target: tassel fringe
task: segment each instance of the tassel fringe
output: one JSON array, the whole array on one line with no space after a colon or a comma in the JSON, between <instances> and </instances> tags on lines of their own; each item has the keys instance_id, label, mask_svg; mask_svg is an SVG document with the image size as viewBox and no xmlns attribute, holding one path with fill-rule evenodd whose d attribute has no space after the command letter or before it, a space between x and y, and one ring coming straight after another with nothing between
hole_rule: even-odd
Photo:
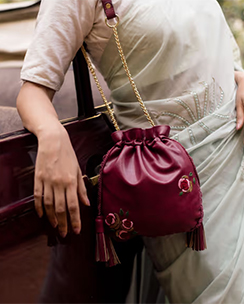
<instances>
[{"instance_id":1,"label":"tassel fringe","mask_svg":"<svg viewBox=\"0 0 244 304\"><path fill-rule=\"evenodd\" d=\"M120 263L120 261L117 255L112 242L110 238L104 234L104 220L103 216L98 216L96 219L96 261L99 262L106 262L106 266L112 267Z\"/></svg>"},{"instance_id":2,"label":"tassel fringe","mask_svg":"<svg viewBox=\"0 0 244 304\"><path fill-rule=\"evenodd\" d=\"M106 266L111 267L121 263L117 255L114 247L110 237L106 237L106 242L109 254L109 259L106 265Z\"/></svg>"},{"instance_id":3,"label":"tassel fringe","mask_svg":"<svg viewBox=\"0 0 244 304\"><path fill-rule=\"evenodd\" d=\"M186 247L192 248L192 250L199 251L205 250L207 248L206 241L205 233L203 224L201 222L201 225L197 228L190 232L187 232L186 237Z\"/></svg>"},{"instance_id":4,"label":"tassel fringe","mask_svg":"<svg viewBox=\"0 0 244 304\"><path fill-rule=\"evenodd\" d=\"M105 237L104 233L97 233L96 236L96 261L99 262L108 262L109 258L109 254L106 245Z\"/></svg>"}]
</instances>

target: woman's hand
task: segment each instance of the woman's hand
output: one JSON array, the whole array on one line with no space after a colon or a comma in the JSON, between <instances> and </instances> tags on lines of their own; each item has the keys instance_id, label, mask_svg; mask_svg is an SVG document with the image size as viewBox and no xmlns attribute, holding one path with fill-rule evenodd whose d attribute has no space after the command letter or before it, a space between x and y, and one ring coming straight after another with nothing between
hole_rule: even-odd
<instances>
[{"instance_id":1,"label":"woman's hand","mask_svg":"<svg viewBox=\"0 0 244 304\"><path fill-rule=\"evenodd\" d=\"M28 82L25 82L21 89L17 99L17 108L22 119L24 125L28 130L36 135L38 139L38 151L36 163L34 192L35 200L35 206L39 216L43 216L43 206L44 206L48 219L54 227L58 226L61 236L65 237L67 233L67 213L69 213L72 227L75 233L79 234L81 227L80 214L79 210L78 197L84 205L89 205L89 201L87 197L86 190L76 156L67 133L61 124L51 102L55 92L47 87Z\"/></svg>"},{"instance_id":2,"label":"woman's hand","mask_svg":"<svg viewBox=\"0 0 244 304\"><path fill-rule=\"evenodd\" d=\"M237 89L236 102L237 120L236 129L239 130L243 127L244 123L244 72L235 71L235 80L237 84L238 88Z\"/></svg>"},{"instance_id":3,"label":"woman's hand","mask_svg":"<svg viewBox=\"0 0 244 304\"><path fill-rule=\"evenodd\" d=\"M65 237L67 233L67 213L69 213L70 220L73 230L76 234L80 234L81 226L80 215L78 197L85 205L90 206L86 191L77 159L66 131L60 124L49 126L48 132L45 131L39 134L38 143L38 152L35 173L35 182L34 191L36 211L40 217L43 215L43 204L48 218L53 227L59 226L58 227L61 237Z\"/></svg>"}]
</instances>

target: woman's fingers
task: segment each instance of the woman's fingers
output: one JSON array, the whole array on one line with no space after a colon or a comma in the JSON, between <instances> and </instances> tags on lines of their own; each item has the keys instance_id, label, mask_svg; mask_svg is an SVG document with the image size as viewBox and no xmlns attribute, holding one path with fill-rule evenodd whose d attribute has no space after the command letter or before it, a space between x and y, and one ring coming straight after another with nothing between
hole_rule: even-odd
<instances>
[{"instance_id":1,"label":"woman's fingers","mask_svg":"<svg viewBox=\"0 0 244 304\"><path fill-rule=\"evenodd\" d=\"M34 196L35 208L37 213L39 217L42 217L43 215L42 199L43 189L43 184L41 179L35 174L34 189Z\"/></svg>"},{"instance_id":2,"label":"woman's fingers","mask_svg":"<svg viewBox=\"0 0 244 304\"><path fill-rule=\"evenodd\" d=\"M35 179L35 206L37 213L41 218L43 214L43 204L44 206L46 215L48 219L52 226L56 228L58 225L59 232L62 237L66 237L68 229L67 213L68 211L72 229L75 233L79 235L81 228L81 224L78 195L83 204L90 207L90 203L87 196L87 192L85 187L80 169L78 169L77 180L73 178L72 182L65 183L63 180L53 181L48 183L43 184L42 179L38 178L38 174L36 174Z\"/></svg>"},{"instance_id":3,"label":"woman's fingers","mask_svg":"<svg viewBox=\"0 0 244 304\"><path fill-rule=\"evenodd\" d=\"M244 73L242 72L235 72L235 80L237 84L236 103L237 118L236 129L238 130L242 128L244 124Z\"/></svg>"},{"instance_id":4,"label":"woman's fingers","mask_svg":"<svg viewBox=\"0 0 244 304\"><path fill-rule=\"evenodd\" d=\"M236 129L238 130L242 128L244 123L244 110L242 97L237 95L236 100L236 106L237 118Z\"/></svg>"},{"instance_id":5,"label":"woman's fingers","mask_svg":"<svg viewBox=\"0 0 244 304\"><path fill-rule=\"evenodd\" d=\"M43 216L43 203L49 222L55 227L58 225L59 234L63 237L67 236L68 228L68 218L70 221L71 227L76 234L79 234L81 229L81 223L78 196L84 205L90 205L88 200L85 186L83 181L82 176L77 159L68 135L64 129L53 134L45 133L39 139L39 145L36 163L35 182L35 205L39 216Z\"/></svg>"},{"instance_id":6,"label":"woman's fingers","mask_svg":"<svg viewBox=\"0 0 244 304\"><path fill-rule=\"evenodd\" d=\"M58 222L58 228L60 235L64 238L67 234L67 221L66 204L65 193L64 188L59 185L54 188L54 193L55 211Z\"/></svg>"},{"instance_id":7,"label":"woman's fingers","mask_svg":"<svg viewBox=\"0 0 244 304\"><path fill-rule=\"evenodd\" d=\"M52 187L49 184L45 184L47 185L44 185L44 205L45 211L51 225L55 228L57 227L58 223L55 212L54 205L54 198L53 191Z\"/></svg>"},{"instance_id":8,"label":"woman's fingers","mask_svg":"<svg viewBox=\"0 0 244 304\"><path fill-rule=\"evenodd\" d=\"M80 168L78 171L78 180L77 189L79 198L82 203L87 206L90 206L90 202L87 195L87 192L82 176Z\"/></svg>"},{"instance_id":9,"label":"woman's fingers","mask_svg":"<svg viewBox=\"0 0 244 304\"><path fill-rule=\"evenodd\" d=\"M76 234L79 234L81 229L81 224L80 215L79 204L77 194L77 188L76 184L73 184L66 188L66 196L67 206L70 218L71 225L73 230Z\"/></svg>"}]
</instances>

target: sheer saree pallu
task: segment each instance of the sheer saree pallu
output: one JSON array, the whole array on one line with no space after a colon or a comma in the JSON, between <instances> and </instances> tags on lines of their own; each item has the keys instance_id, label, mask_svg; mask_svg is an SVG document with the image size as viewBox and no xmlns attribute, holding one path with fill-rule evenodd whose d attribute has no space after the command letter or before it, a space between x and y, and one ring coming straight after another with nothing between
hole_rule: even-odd
<instances>
[{"instance_id":1,"label":"sheer saree pallu","mask_svg":"<svg viewBox=\"0 0 244 304\"><path fill-rule=\"evenodd\" d=\"M128 11L125 18L121 20L118 30L129 66L149 112L157 124L169 124L171 128L170 136L181 143L193 159L200 179L204 211L204 226L206 234L208 249L201 252L185 249L185 234L181 233L162 237L144 237L143 239L154 265L158 279L170 303L215 304L244 303L244 278L243 274L244 256L244 192L243 131L236 131L234 64L229 28L216 1L183 1L171 0L161 1L161 7L157 10L153 4L159 5L159 1L153 0L151 4L144 3L143 9L133 1L134 11ZM111 37L99 64L99 68L111 89L111 98L114 104L114 111L121 128L146 127L145 120L131 91L130 85L123 73L118 55L115 59L116 45ZM138 34L138 29L143 29L142 35ZM112 57L113 65L108 65ZM150 13L153 18L147 18Z\"/></svg>"},{"instance_id":2,"label":"sheer saree pallu","mask_svg":"<svg viewBox=\"0 0 244 304\"><path fill-rule=\"evenodd\" d=\"M88 56L82 47L83 53L109 113L116 130L112 135L115 145L105 156L101 166L99 186L99 197L98 216L96 220L97 240L96 260L106 262L111 266L118 264L119 260L113 247L110 236L119 241L127 240L137 235L141 235L154 237L187 231L186 245L194 250L204 250L206 246L204 231L202 223L203 213L199 180L195 167L192 160L182 145L169 137L170 127L166 125L156 126L144 104L129 70L119 39L117 28L119 21L119 17L111 13L112 5L111 1L102 2L107 16L106 23L113 31L116 43L124 69L137 99L145 116L151 125L151 129L143 129L137 128L121 131L103 93ZM111 25L108 20L115 18L115 25Z\"/></svg>"},{"instance_id":3,"label":"sheer saree pallu","mask_svg":"<svg viewBox=\"0 0 244 304\"><path fill-rule=\"evenodd\" d=\"M217 112L227 118L221 120L210 115L202 120L213 132L203 139L204 134L198 124L193 124L191 128L196 142L193 146L190 141L187 129L177 134L180 141L187 149L194 160L201 182L201 188L203 196L204 216L204 223L208 244L208 250L200 253L190 252L184 247L184 235L180 234L174 236L159 238L144 238L144 242L151 258L156 266L156 274L160 284L163 288L171 303L191 303L195 304L208 303L243 303L244 295L243 285L244 241L244 223L243 219L244 211L243 198L244 194L243 187L244 176L243 143L244 130L236 132L235 107L234 98Z\"/></svg>"}]
</instances>

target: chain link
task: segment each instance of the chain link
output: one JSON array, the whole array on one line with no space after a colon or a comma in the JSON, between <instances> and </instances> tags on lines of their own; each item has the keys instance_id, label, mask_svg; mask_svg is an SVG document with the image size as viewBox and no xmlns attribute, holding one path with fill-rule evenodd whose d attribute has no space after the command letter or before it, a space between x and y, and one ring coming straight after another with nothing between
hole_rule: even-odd
<instances>
[{"instance_id":1,"label":"chain link","mask_svg":"<svg viewBox=\"0 0 244 304\"><path fill-rule=\"evenodd\" d=\"M152 119L143 101L135 83L128 67L126 59L120 42L117 28L119 23L119 18L117 15L117 21L115 25L110 25L106 18L106 23L108 27L112 28L117 48L123 65L125 71L130 83L136 97L141 107L144 114L151 125L152 127L156 125L155 124ZM119 130L119 127L112 110L106 98L102 88L97 77L91 61L85 50L84 46L82 46L81 49L83 54L85 58L89 69L93 77L99 91L106 107L107 107L108 112L114 126L116 130Z\"/></svg>"},{"instance_id":2,"label":"chain link","mask_svg":"<svg viewBox=\"0 0 244 304\"><path fill-rule=\"evenodd\" d=\"M81 48L81 50L84 56L87 63L89 69L93 77L97 87L99 91L105 105L107 109L112 122L114 126L117 131L120 130L120 129L114 115L113 111L110 106L107 100L103 90L100 84L96 74L95 69L94 69L91 61L83 45Z\"/></svg>"},{"instance_id":3,"label":"chain link","mask_svg":"<svg viewBox=\"0 0 244 304\"><path fill-rule=\"evenodd\" d=\"M135 83L133 79L129 69L127 63L122 47L120 42L117 28L117 24L111 28L113 28L113 30L114 36L118 51L122 62L123 66L131 85L137 99L147 119L151 125L152 127L156 125L155 124L152 119L142 99Z\"/></svg>"}]
</instances>

